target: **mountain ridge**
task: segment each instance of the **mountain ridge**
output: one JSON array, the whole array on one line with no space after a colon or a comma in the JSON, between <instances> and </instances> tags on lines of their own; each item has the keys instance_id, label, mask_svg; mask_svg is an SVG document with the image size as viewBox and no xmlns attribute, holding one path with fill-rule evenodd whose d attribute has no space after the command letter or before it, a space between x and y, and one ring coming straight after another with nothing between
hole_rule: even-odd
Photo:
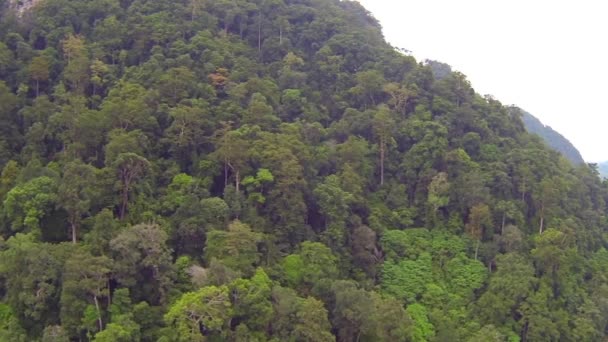
<instances>
[{"instance_id":1,"label":"mountain ridge","mask_svg":"<svg viewBox=\"0 0 608 342\"><path fill-rule=\"evenodd\" d=\"M572 163L576 165L584 164L585 162L581 154L571 142L561 134L553 129L549 126L544 124L537 118L528 112L527 111L523 111L522 119L527 130L531 133L536 134L542 138L548 146L559 152Z\"/></svg>"}]
</instances>

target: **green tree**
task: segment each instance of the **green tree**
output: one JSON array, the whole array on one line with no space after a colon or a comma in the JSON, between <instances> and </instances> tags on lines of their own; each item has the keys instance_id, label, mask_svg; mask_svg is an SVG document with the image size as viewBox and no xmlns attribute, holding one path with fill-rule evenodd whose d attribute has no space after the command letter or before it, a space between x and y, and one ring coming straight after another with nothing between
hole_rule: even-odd
<instances>
[{"instance_id":1,"label":"green tree","mask_svg":"<svg viewBox=\"0 0 608 342\"><path fill-rule=\"evenodd\" d=\"M51 211L57 200L57 183L54 179L43 176L31 180L10 190L6 196L3 207L6 217L10 220L12 231L31 231L40 233L40 222L43 217Z\"/></svg>"},{"instance_id":2,"label":"green tree","mask_svg":"<svg viewBox=\"0 0 608 342\"><path fill-rule=\"evenodd\" d=\"M61 180L58 187L58 203L68 214L68 221L70 225L71 239L73 244L77 242L77 236L83 215L88 214L90 207L90 198L95 195L91 186L94 181L95 173L95 169L89 165L72 162L66 166Z\"/></svg>"},{"instance_id":3,"label":"green tree","mask_svg":"<svg viewBox=\"0 0 608 342\"><path fill-rule=\"evenodd\" d=\"M61 309L60 313L62 324L71 336L79 336L80 332L83 316L88 305L94 305L97 327L96 331L100 331L104 329L102 301L105 298L109 298L109 280L111 260L106 257L96 257L80 249L76 249L72 251L74 256L66 261L62 277Z\"/></svg>"},{"instance_id":4,"label":"green tree","mask_svg":"<svg viewBox=\"0 0 608 342\"><path fill-rule=\"evenodd\" d=\"M125 218L128 210L129 196L136 182L145 175L150 166L150 164L148 160L134 153L120 153L113 162L112 167L115 171L119 180L121 196L119 215L121 220Z\"/></svg>"},{"instance_id":5,"label":"green tree","mask_svg":"<svg viewBox=\"0 0 608 342\"><path fill-rule=\"evenodd\" d=\"M427 220L427 224L431 224L433 227L437 225L437 212L439 209L447 206L449 202L449 191L450 183L448 182L447 175L444 171L434 176L431 182L428 187L428 197L427 202L429 207L427 210L429 211Z\"/></svg>"},{"instance_id":6,"label":"green tree","mask_svg":"<svg viewBox=\"0 0 608 342\"><path fill-rule=\"evenodd\" d=\"M388 146L394 144L394 141L392 135L392 127L394 126L394 122L390 116L390 113L387 107L381 106L377 111L373 119L373 126L374 134L378 142L380 157L380 185L384 185L384 177L385 159Z\"/></svg>"},{"instance_id":7,"label":"green tree","mask_svg":"<svg viewBox=\"0 0 608 342\"><path fill-rule=\"evenodd\" d=\"M4 280L4 287L7 291L6 300L19 324L32 336L40 336L44 327L55 323L59 298L61 290L61 275L62 261L58 256L57 250L52 245L36 242L32 234L23 234L19 233L6 241L6 247L0 254L0 272ZM13 334L19 333L13 329Z\"/></svg>"},{"instance_id":8,"label":"green tree","mask_svg":"<svg viewBox=\"0 0 608 342\"><path fill-rule=\"evenodd\" d=\"M111 322L106 325L104 330L97 333L94 338L94 342L124 342L136 340L139 340L140 336L140 327L134 320L134 313L137 307L133 306L129 297L129 290L124 288L119 288L114 291L112 304L109 307L110 316Z\"/></svg>"},{"instance_id":9,"label":"green tree","mask_svg":"<svg viewBox=\"0 0 608 342\"><path fill-rule=\"evenodd\" d=\"M28 70L30 79L35 81L36 97L38 97L40 93L39 90L40 86L40 82L46 82L49 80L50 72L50 63L47 57L43 55L34 58L31 62Z\"/></svg>"},{"instance_id":10,"label":"green tree","mask_svg":"<svg viewBox=\"0 0 608 342\"><path fill-rule=\"evenodd\" d=\"M247 164L248 149L249 145L242 133L239 131L231 131L231 123L223 122L222 128L215 133L215 141L216 149L215 153L218 159L224 163L224 177L225 185L228 185L228 171L230 170L234 173L236 193L240 192L241 175Z\"/></svg>"},{"instance_id":11,"label":"green tree","mask_svg":"<svg viewBox=\"0 0 608 342\"><path fill-rule=\"evenodd\" d=\"M335 305L333 311L333 324L338 330L338 341L355 341L359 340L361 336L373 333L374 329L373 315L371 314L374 310L374 304L370 294L366 291L357 287L354 282L341 280L335 282L332 286L332 290L335 297Z\"/></svg>"},{"instance_id":12,"label":"green tree","mask_svg":"<svg viewBox=\"0 0 608 342\"><path fill-rule=\"evenodd\" d=\"M254 271L254 266L258 264L260 260L260 254L258 251L258 244L262 238L261 234L253 231L249 226L237 220L230 223L227 231L219 230L210 231L207 235L207 241L205 249L205 258L208 260L215 258L234 270L242 272L245 274L250 274Z\"/></svg>"},{"instance_id":13,"label":"green tree","mask_svg":"<svg viewBox=\"0 0 608 342\"><path fill-rule=\"evenodd\" d=\"M398 299L406 301L408 303L412 303L416 302L417 298L421 296L427 284L432 283L432 262L430 254L425 252L421 254L417 260L403 260L397 263L389 262L384 263L381 276L381 285L384 291Z\"/></svg>"},{"instance_id":14,"label":"green tree","mask_svg":"<svg viewBox=\"0 0 608 342\"><path fill-rule=\"evenodd\" d=\"M412 337L412 341L418 342L427 341L431 339L435 336L435 328L433 324L429 321L428 316L427 308L420 304L417 303L407 306L406 312L411 316L413 323Z\"/></svg>"},{"instance_id":15,"label":"green tree","mask_svg":"<svg viewBox=\"0 0 608 342\"><path fill-rule=\"evenodd\" d=\"M112 128L120 128L126 130L140 129L146 131L150 130L156 127L158 123L152 115L152 110L146 101L148 95L146 89L140 85L131 82L121 81L111 89L101 105L101 111L106 119L109 121Z\"/></svg>"},{"instance_id":16,"label":"green tree","mask_svg":"<svg viewBox=\"0 0 608 342\"><path fill-rule=\"evenodd\" d=\"M484 236L484 232L492 227L492 220L489 207L484 204L480 204L473 206L470 210L468 222L465 227L468 234L476 240L475 255L475 260L477 260L478 253L479 249L479 245Z\"/></svg>"},{"instance_id":17,"label":"green tree","mask_svg":"<svg viewBox=\"0 0 608 342\"><path fill-rule=\"evenodd\" d=\"M318 185L313 192L316 198L321 211L325 218L325 230L324 235L326 243L337 253L341 252L346 243L346 221L350 213L349 205L353 202L353 198L352 194L348 193L341 189L339 179L336 175L332 175L325 178L324 182Z\"/></svg>"},{"instance_id":18,"label":"green tree","mask_svg":"<svg viewBox=\"0 0 608 342\"><path fill-rule=\"evenodd\" d=\"M330 333L330 324L328 318L327 319L328 314L322 302L313 297L309 297L300 301L298 309L295 315L296 317L296 322L294 328L293 335L296 340L301 341L314 342L312 341L328 342L335 341L335 337Z\"/></svg>"},{"instance_id":19,"label":"green tree","mask_svg":"<svg viewBox=\"0 0 608 342\"><path fill-rule=\"evenodd\" d=\"M250 279L238 279L229 285L232 295L232 300L234 316L238 319L242 319L249 329L256 332L264 332L270 324L273 314L273 309L270 300L272 284L270 279L263 269L259 268Z\"/></svg>"},{"instance_id":20,"label":"green tree","mask_svg":"<svg viewBox=\"0 0 608 342\"><path fill-rule=\"evenodd\" d=\"M64 77L74 92L80 94L84 92L88 81L89 73L89 58L84 39L80 36L69 34L62 42L64 56L67 61L67 64L64 70Z\"/></svg>"},{"instance_id":21,"label":"green tree","mask_svg":"<svg viewBox=\"0 0 608 342\"><path fill-rule=\"evenodd\" d=\"M110 241L111 256L114 261L112 271L116 280L122 285L130 288L135 298L145 299L152 304L157 303L164 303L172 280L174 271L171 260L170 250L166 243L168 236L158 225L142 224L124 229L119 235ZM138 289L137 284L148 283L145 288Z\"/></svg>"},{"instance_id":22,"label":"green tree","mask_svg":"<svg viewBox=\"0 0 608 342\"><path fill-rule=\"evenodd\" d=\"M233 311L228 288L224 286L221 287L209 286L194 292L185 293L171 306L165 317L165 322L170 326L174 328L175 339L178 341L205 341L205 338L200 330L207 331L211 334L220 334L226 329L228 329L228 321L232 317Z\"/></svg>"}]
</instances>

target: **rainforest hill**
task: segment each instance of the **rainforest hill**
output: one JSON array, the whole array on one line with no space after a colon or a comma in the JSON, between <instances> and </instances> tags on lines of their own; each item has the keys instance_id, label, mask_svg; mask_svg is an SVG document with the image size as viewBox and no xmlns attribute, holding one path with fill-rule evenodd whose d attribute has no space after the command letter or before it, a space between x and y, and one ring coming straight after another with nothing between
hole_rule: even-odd
<instances>
[{"instance_id":1,"label":"rainforest hill","mask_svg":"<svg viewBox=\"0 0 608 342\"><path fill-rule=\"evenodd\" d=\"M572 163L576 165L585 163L580 153L570 141L558 132L554 130L550 127L543 124L540 120L524 110L522 118L527 131L531 133L539 135L546 143L550 147L561 153L565 157Z\"/></svg>"},{"instance_id":2,"label":"rainforest hill","mask_svg":"<svg viewBox=\"0 0 608 342\"><path fill-rule=\"evenodd\" d=\"M524 124L525 129L530 133L540 136L545 143L551 148L559 152L574 165L584 164L584 161L580 153L572 143L558 132L554 130L550 127L545 125L537 118L528 112L517 109L514 110L520 111L522 115L521 118ZM449 76L452 72L452 67L445 63L432 60L425 60L425 65L431 68L432 71L435 78L439 80Z\"/></svg>"},{"instance_id":3,"label":"rainforest hill","mask_svg":"<svg viewBox=\"0 0 608 342\"><path fill-rule=\"evenodd\" d=\"M44 0L21 13L2 0L0 32L0 341L598 341L606 338L608 315L607 186L587 165L574 165L525 130L521 111L477 94L463 74L450 71L436 78L431 66L404 55L385 42L379 24L358 2L331 0L85 0Z\"/></svg>"}]
</instances>

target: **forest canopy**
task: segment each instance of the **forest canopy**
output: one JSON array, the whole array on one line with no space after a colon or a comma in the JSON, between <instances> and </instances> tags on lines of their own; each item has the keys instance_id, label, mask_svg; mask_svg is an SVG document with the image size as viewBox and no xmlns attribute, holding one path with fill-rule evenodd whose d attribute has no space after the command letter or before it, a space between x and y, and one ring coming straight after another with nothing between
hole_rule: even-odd
<instances>
[{"instance_id":1,"label":"forest canopy","mask_svg":"<svg viewBox=\"0 0 608 342\"><path fill-rule=\"evenodd\" d=\"M438 74L431 63L420 63L385 42L378 21L356 1L322 0L43 0L20 13L12 1L0 2L0 341L600 341L608 336L608 278L607 183L601 181L595 166L574 165L524 130L521 111L476 93L464 74L448 70Z\"/></svg>"}]
</instances>

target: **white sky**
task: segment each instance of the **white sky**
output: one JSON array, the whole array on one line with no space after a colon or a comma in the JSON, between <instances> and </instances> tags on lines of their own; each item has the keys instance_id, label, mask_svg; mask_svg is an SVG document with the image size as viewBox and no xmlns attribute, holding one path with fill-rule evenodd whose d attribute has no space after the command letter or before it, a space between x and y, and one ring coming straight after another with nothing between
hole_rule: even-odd
<instances>
[{"instance_id":1,"label":"white sky","mask_svg":"<svg viewBox=\"0 0 608 342\"><path fill-rule=\"evenodd\" d=\"M419 61L427 58L444 62L466 75L478 93L492 95L506 105L514 104L528 111L567 138L578 148L587 162L595 162L608 160L608 48L608 1L596 0L501 0L359 0L382 24L385 37L392 45L410 50Z\"/></svg>"}]
</instances>

